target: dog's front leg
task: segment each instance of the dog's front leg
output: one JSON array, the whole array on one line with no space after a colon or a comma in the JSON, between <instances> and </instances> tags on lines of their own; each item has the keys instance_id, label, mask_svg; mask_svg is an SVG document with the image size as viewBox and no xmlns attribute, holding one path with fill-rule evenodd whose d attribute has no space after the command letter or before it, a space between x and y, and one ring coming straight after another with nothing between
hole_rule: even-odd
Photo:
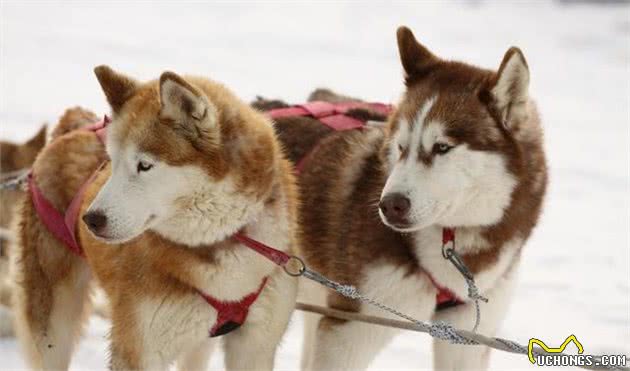
<instances>
[{"instance_id":1,"label":"dog's front leg","mask_svg":"<svg viewBox=\"0 0 630 371\"><path fill-rule=\"evenodd\" d=\"M276 270L275 274L270 277L268 282L257 301L253 304L246 322L242 327L232 333L226 335L224 340L225 352L225 363L228 370L273 370L276 349L288 326L289 320L294 308L297 294L297 279L285 275L282 271Z\"/></svg>"},{"instance_id":2,"label":"dog's front leg","mask_svg":"<svg viewBox=\"0 0 630 371\"><path fill-rule=\"evenodd\" d=\"M434 340L433 344L434 352L434 370L484 370L488 368L490 349L484 346L455 345L439 340ZM494 336L500 324L505 317L510 302L516 275L515 268L497 282L496 286L484 294L489 299L488 303L480 302L481 310L481 319L477 332L487 336ZM474 324L476 314L474 303L469 303L436 313L433 320L444 321L462 329L471 329Z\"/></svg>"},{"instance_id":3,"label":"dog's front leg","mask_svg":"<svg viewBox=\"0 0 630 371\"><path fill-rule=\"evenodd\" d=\"M307 370L317 371L332 370L365 370L384 346L391 341L398 331L394 329L357 322L340 320L328 317L323 317L318 324L317 333L317 338L311 365Z\"/></svg>"},{"instance_id":4,"label":"dog's front leg","mask_svg":"<svg viewBox=\"0 0 630 371\"><path fill-rule=\"evenodd\" d=\"M205 339L203 341L187 350L183 351L181 356L177 359L177 369L181 371L203 371L207 370L210 357L215 347L217 340Z\"/></svg>"},{"instance_id":5,"label":"dog's front leg","mask_svg":"<svg viewBox=\"0 0 630 371\"><path fill-rule=\"evenodd\" d=\"M164 291L160 293L152 292L147 295L131 295L127 294L120 298L113 297L111 301L112 322L110 351L111 355L110 369L115 370L167 370L169 366L182 357L187 361L192 362L190 354L203 349L202 342L207 341L209 328L216 318L214 312L198 294L174 289L163 283ZM200 363L186 363L191 370L202 369L204 360ZM184 364L179 363L181 370Z\"/></svg>"},{"instance_id":6,"label":"dog's front leg","mask_svg":"<svg viewBox=\"0 0 630 371\"><path fill-rule=\"evenodd\" d=\"M366 369L377 355L391 340L399 331L398 329L352 321L346 321L328 317L323 317L318 324L315 347L310 366L308 370L318 371L329 370L357 370ZM406 268L393 265L375 265L364 271L364 279L359 287L359 291L368 297L387 305L415 318L425 320L429 318L433 310L434 288L425 275L409 275ZM394 315L369 304L361 304L360 314L397 319ZM332 295L327 298L330 304L340 299Z\"/></svg>"}]
</instances>

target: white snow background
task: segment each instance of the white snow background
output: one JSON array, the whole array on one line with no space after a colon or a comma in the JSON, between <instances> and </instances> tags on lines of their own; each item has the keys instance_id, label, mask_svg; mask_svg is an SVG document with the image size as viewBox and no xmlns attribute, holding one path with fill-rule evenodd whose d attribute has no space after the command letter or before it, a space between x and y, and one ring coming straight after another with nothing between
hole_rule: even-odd
<instances>
[{"instance_id":1,"label":"white snow background","mask_svg":"<svg viewBox=\"0 0 630 371\"><path fill-rule=\"evenodd\" d=\"M630 293L629 202L630 8L626 5L565 5L540 1L493 3L489 2L321 3L294 3L90 2L0 2L0 137L24 141L44 122L53 123L67 106L81 105L98 112L107 113L106 102L91 69L104 63L141 79L157 78L163 70L204 75L224 83L248 102L258 94L301 103L314 87L324 86L375 101L396 102L404 87L395 38L397 25L410 25L419 40L440 56L496 69L505 51L513 44L523 49L531 70L531 93L537 100L543 117L550 170L550 186L542 220L524 250L519 283L509 314L498 335L525 343L534 336L557 347L569 334L575 334L589 354L630 352ZM429 336L404 332L376 357L371 369L430 369L432 362ZM106 368L108 323L94 316L72 362L72 370ZM298 369L301 340L301 315L297 313L277 355L277 369ZM26 368L15 339L0 339L0 370ZM526 357L493 351L490 367L495 370L534 369ZM222 369L222 357L215 355L210 368Z\"/></svg>"}]
</instances>

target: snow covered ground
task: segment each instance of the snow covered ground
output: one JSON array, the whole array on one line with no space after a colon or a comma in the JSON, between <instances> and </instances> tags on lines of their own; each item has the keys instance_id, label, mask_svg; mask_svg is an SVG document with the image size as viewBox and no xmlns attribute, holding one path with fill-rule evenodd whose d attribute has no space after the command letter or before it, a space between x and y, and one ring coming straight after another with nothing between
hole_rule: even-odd
<instances>
[{"instance_id":1,"label":"snow covered ground","mask_svg":"<svg viewBox=\"0 0 630 371\"><path fill-rule=\"evenodd\" d=\"M31 135L42 122L52 123L67 106L80 105L105 113L105 101L91 69L105 63L139 78L156 78L165 69L208 76L223 82L248 101L258 94L300 103L314 86L325 86L372 100L395 102L403 88L394 35L397 25L408 24L420 40L438 55L496 68L509 45L522 47L531 67L532 93L537 99L544 119L551 181L543 219L524 252L520 281L511 310L498 335L526 343L530 337L538 337L553 346L575 333L587 353L630 353L629 139L630 71L630 8L626 6L562 6L556 3L532 2L487 3L483 2L411 2L391 4L327 3L322 5L278 3L263 4L135 3L101 3L1 2L0 16L0 137L21 140ZM372 370L431 368L430 338L405 332L376 357ZM107 322L94 317L73 361L72 370L105 368ZM296 315L277 357L277 369L297 369L301 339L300 315ZM21 369L25 367L14 339L0 339L0 370ZM535 369L524 357L494 352L491 363L494 370ZM211 368L222 368L222 361L215 356Z\"/></svg>"}]
</instances>

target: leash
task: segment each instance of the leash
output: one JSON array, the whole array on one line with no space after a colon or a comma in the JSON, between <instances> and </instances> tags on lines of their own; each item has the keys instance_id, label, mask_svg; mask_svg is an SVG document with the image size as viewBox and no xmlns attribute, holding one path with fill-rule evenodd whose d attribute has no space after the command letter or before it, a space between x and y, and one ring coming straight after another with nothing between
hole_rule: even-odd
<instances>
[{"instance_id":1,"label":"leash","mask_svg":"<svg viewBox=\"0 0 630 371\"><path fill-rule=\"evenodd\" d=\"M349 321L356 321L374 325L412 331L432 335L430 328L433 325L425 323L426 327L421 327L414 323L386 318L339 310L331 308L297 302L296 309L301 311L313 313ZM502 338L494 337L488 337L481 334L456 328L452 328L453 334L469 341L474 345L483 345L498 350L511 353L528 355L528 347L522 345L514 341ZM601 355L593 355L593 365L576 365L575 367L592 370L613 370L630 371L630 368L621 366L603 366ZM550 353L537 348L532 350L532 354L537 356L546 355L557 355L557 353Z\"/></svg>"},{"instance_id":2,"label":"leash","mask_svg":"<svg viewBox=\"0 0 630 371\"><path fill-rule=\"evenodd\" d=\"M365 303L376 307L415 324L421 328L426 329L432 336L443 340L447 340L455 344L476 344L469 340L454 333L452 326L444 322L437 322L433 324L427 324L397 310L387 305L360 293L355 286L340 283L308 268L302 259L294 255L289 255L282 251L273 248L258 241L252 239L239 232L233 238L284 269L287 274L294 277L304 277L317 283L333 290L345 297ZM478 311L477 326L480 314Z\"/></svg>"},{"instance_id":3,"label":"leash","mask_svg":"<svg viewBox=\"0 0 630 371\"><path fill-rule=\"evenodd\" d=\"M442 233L442 256L450 262L460 273L464 278L466 282L468 290L468 298L474 302L476 311L476 317L474 326L472 330L473 334L477 331L481 318L481 311L479 301L488 302L488 299L480 294L477 286L474 281L474 277L461 258L455 250L455 228L443 228Z\"/></svg>"},{"instance_id":4,"label":"leash","mask_svg":"<svg viewBox=\"0 0 630 371\"><path fill-rule=\"evenodd\" d=\"M411 322L430 331L433 336L444 340L448 340L455 344L468 344L463 338L452 335L451 326L444 322L437 322L433 324L426 324L387 305L360 293L355 286L340 283L308 268L302 259L294 255L290 255L251 238L239 232L233 236L235 240L253 250L282 268L289 275L295 277L304 277L333 290L345 297L371 305ZM488 302L488 299L480 295L472 275L454 249L455 234L453 229L443 228L443 256L452 263L464 277L468 286L468 297L475 302L476 318L472 333L476 333L481 316L479 300Z\"/></svg>"},{"instance_id":5,"label":"leash","mask_svg":"<svg viewBox=\"0 0 630 371\"><path fill-rule=\"evenodd\" d=\"M477 319L475 327L472 331L461 330L444 321L438 321L433 323L421 321L360 293L353 285L345 285L330 279L319 273L308 268L300 257L285 253L246 236L239 232L233 238L283 268L288 275L295 277L304 277L333 290L345 297L371 305L407 321L397 321L391 319L338 310L330 308L301 303L296 303L296 308L300 310L337 318L414 331L428 333L431 337L454 344L467 345L484 345L494 349L520 354L528 355L529 351L528 347L511 340L497 337L487 337L476 332L480 314L477 303ZM453 242L453 246L444 248L451 262L458 267L464 270L460 273L472 276L457 254L449 249L454 249L454 230L444 227L443 236L447 243ZM602 356L593 355L595 362L593 366L583 365L577 366L586 369L599 370L603 369L629 371L629 368L617 366L602 366ZM469 285L469 297L473 297L477 300L488 301L479 294L472 278L466 278ZM538 349L532 349L532 353L536 355L547 355L552 354Z\"/></svg>"}]
</instances>

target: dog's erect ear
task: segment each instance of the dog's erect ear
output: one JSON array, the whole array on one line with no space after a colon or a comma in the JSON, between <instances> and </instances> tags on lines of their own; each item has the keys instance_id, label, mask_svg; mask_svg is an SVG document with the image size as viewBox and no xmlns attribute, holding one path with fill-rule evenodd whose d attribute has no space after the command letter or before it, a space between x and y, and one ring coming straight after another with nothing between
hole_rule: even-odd
<instances>
[{"instance_id":1,"label":"dog's erect ear","mask_svg":"<svg viewBox=\"0 0 630 371\"><path fill-rule=\"evenodd\" d=\"M133 94L139 84L134 79L116 72L109 67L102 64L94 69L95 74L105 94L114 114L118 113L124 104Z\"/></svg>"},{"instance_id":2,"label":"dog's erect ear","mask_svg":"<svg viewBox=\"0 0 630 371\"><path fill-rule=\"evenodd\" d=\"M397 37L399 53L402 65L404 69L407 80L416 76L424 74L429 70L427 69L440 60L425 47L418 42L410 29L404 26L400 26L397 31Z\"/></svg>"},{"instance_id":3,"label":"dog's erect ear","mask_svg":"<svg viewBox=\"0 0 630 371\"><path fill-rule=\"evenodd\" d=\"M529 71L527 63L523 54L519 48L513 47L506 52L496 76L496 80L491 88L491 92L496 109L504 126L508 129L512 128L514 124L520 121L526 116L528 96L529 78Z\"/></svg>"},{"instance_id":4,"label":"dog's erect ear","mask_svg":"<svg viewBox=\"0 0 630 371\"><path fill-rule=\"evenodd\" d=\"M177 122L184 123L188 122L192 120L199 123L204 122L208 118L209 104L206 98L194 87L178 75L172 72L164 72L160 78L160 85L161 117L171 119Z\"/></svg>"},{"instance_id":5,"label":"dog's erect ear","mask_svg":"<svg viewBox=\"0 0 630 371\"><path fill-rule=\"evenodd\" d=\"M32 138L27 141L25 145L31 149L35 150L37 152L40 150L45 146L47 137L47 126L43 125L40 129Z\"/></svg>"}]
</instances>

